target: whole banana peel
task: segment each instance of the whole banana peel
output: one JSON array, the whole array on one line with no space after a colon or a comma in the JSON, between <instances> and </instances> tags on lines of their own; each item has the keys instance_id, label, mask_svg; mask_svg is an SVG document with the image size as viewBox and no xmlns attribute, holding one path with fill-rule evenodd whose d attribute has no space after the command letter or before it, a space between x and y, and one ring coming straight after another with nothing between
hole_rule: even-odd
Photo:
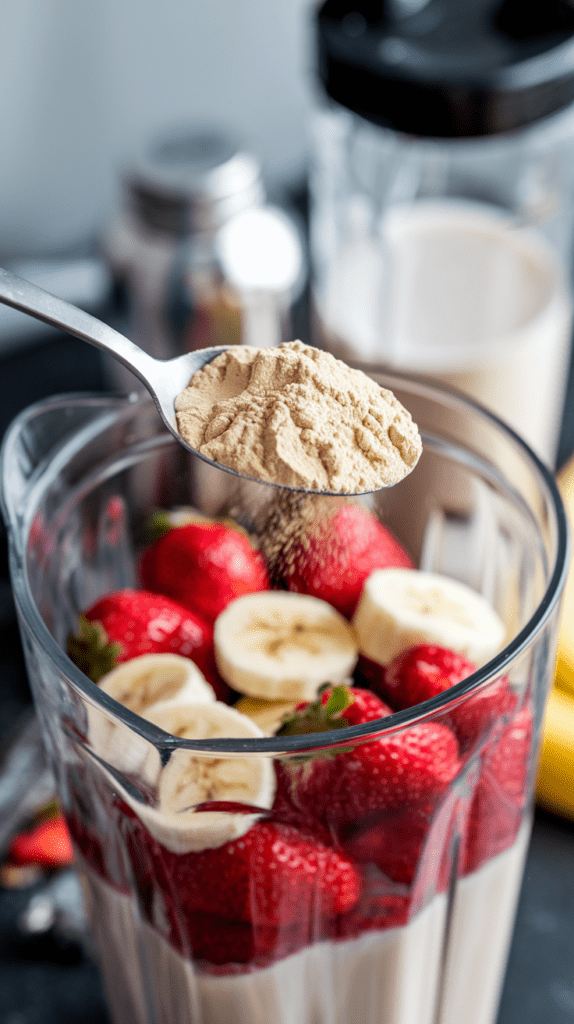
<instances>
[{"instance_id":1,"label":"whole banana peel","mask_svg":"<svg viewBox=\"0 0 574 1024\"><path fill-rule=\"evenodd\" d=\"M560 627L556 674L556 684L565 692L574 696L574 565L571 564L563 596L562 611L562 618ZM574 455L567 463L556 479L565 505L566 512L571 532L574 538Z\"/></svg>"},{"instance_id":2,"label":"whole banana peel","mask_svg":"<svg viewBox=\"0 0 574 1024\"><path fill-rule=\"evenodd\" d=\"M539 803L558 814L574 819L574 697L560 689L555 685L549 697L544 727L542 751L537 786L537 798Z\"/></svg>"},{"instance_id":3,"label":"whole banana peel","mask_svg":"<svg viewBox=\"0 0 574 1024\"><path fill-rule=\"evenodd\" d=\"M563 597L562 614L559 637L555 685L549 697L544 725L542 751L537 786L537 796L539 803L557 813L574 820L574 564L571 564ZM565 506L571 530L574 536L574 456L558 475L557 481Z\"/></svg>"}]
</instances>

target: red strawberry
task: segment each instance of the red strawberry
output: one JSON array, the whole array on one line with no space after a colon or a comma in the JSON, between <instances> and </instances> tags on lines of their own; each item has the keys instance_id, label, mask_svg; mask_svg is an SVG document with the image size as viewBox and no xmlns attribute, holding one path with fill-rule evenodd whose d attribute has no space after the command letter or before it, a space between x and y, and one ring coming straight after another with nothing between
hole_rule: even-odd
<instances>
[{"instance_id":1,"label":"red strawberry","mask_svg":"<svg viewBox=\"0 0 574 1024\"><path fill-rule=\"evenodd\" d=\"M242 892L247 906L256 905L258 896L265 901L276 899L280 903L274 913L254 915L273 918L275 922L234 920L226 908L224 913L195 908L195 897L203 882L202 877L193 877L193 855L174 855L151 838L140 821L130 811L121 822L121 829L132 865L141 913L185 957L205 961L213 968L243 963L264 967L332 931L334 918L322 919L320 898L310 908L308 896L297 907L297 917L293 920L293 907L287 884L289 865L282 866L276 882L272 867L266 867L266 842L260 838L251 851L250 878ZM240 849L236 865L233 852L224 853L217 865L210 866L205 876L206 892L200 903L210 903L209 893L227 885L233 890L235 870L243 871L245 859ZM314 863L301 846L293 828L280 833L282 840L288 835L289 841L286 847L294 874ZM342 904L348 906L353 892L361 881L347 862L343 862L338 880L336 863L332 876L336 886L341 882ZM286 906L288 921L279 923L283 916L282 903L285 895L289 896ZM222 878L215 875L222 865L227 873ZM297 846L303 854L303 861L297 862ZM215 909L220 910L219 895L214 902ZM207 850L202 862L207 863L209 856ZM229 906L233 913L237 908L237 904ZM321 882L328 881L324 872ZM179 888L183 877L184 891ZM259 853L264 859L259 863Z\"/></svg>"},{"instance_id":2,"label":"red strawberry","mask_svg":"<svg viewBox=\"0 0 574 1024\"><path fill-rule=\"evenodd\" d=\"M168 596L190 609L212 625L221 611L234 599L244 594L270 589L267 571L262 555L254 549L247 538L236 530L220 523L192 523L170 531L156 541L144 554L141 565L141 573L144 586L148 589Z\"/></svg>"},{"instance_id":3,"label":"red strawberry","mask_svg":"<svg viewBox=\"0 0 574 1024\"><path fill-rule=\"evenodd\" d=\"M310 834L325 845L332 845L332 837L325 825L321 822L308 810L299 808L294 801L291 792L292 778L288 767L277 761L275 767L277 783L273 805L269 813L273 821L296 827L303 832Z\"/></svg>"},{"instance_id":4,"label":"red strawberry","mask_svg":"<svg viewBox=\"0 0 574 1024\"><path fill-rule=\"evenodd\" d=\"M350 726L364 723L385 717L392 713L392 709L375 694L368 690L352 687L342 687L346 691L347 701L351 700L339 716L345 720L345 725ZM331 696L328 690L321 695L322 703L327 705Z\"/></svg>"},{"instance_id":5,"label":"red strawberry","mask_svg":"<svg viewBox=\"0 0 574 1024\"><path fill-rule=\"evenodd\" d=\"M54 816L42 821L28 831L20 833L13 838L10 844L8 854L10 861L18 865L31 864L36 864L49 868L56 868L70 865L74 859L74 854L68 830L62 814L58 813Z\"/></svg>"},{"instance_id":6,"label":"red strawberry","mask_svg":"<svg viewBox=\"0 0 574 1024\"><path fill-rule=\"evenodd\" d=\"M432 805L421 805L420 807L401 809L382 816L377 822L363 829L354 830L342 840L343 849L353 860L363 864L373 864L392 881L409 885L413 882L426 840L432 824Z\"/></svg>"},{"instance_id":7,"label":"red strawberry","mask_svg":"<svg viewBox=\"0 0 574 1024\"><path fill-rule=\"evenodd\" d=\"M347 858L293 827L273 822L259 821L240 838L215 849L175 856L151 840L152 857L156 868L158 856L163 866L154 872L156 879L165 878L162 887L168 899L170 891L175 892L185 915L201 912L214 914L231 921L252 923L256 927L286 928L297 923L313 928L313 923L352 909L359 897L361 882L357 871Z\"/></svg>"},{"instance_id":8,"label":"red strawberry","mask_svg":"<svg viewBox=\"0 0 574 1024\"><path fill-rule=\"evenodd\" d=\"M218 967L249 963L253 966L264 967L278 959L297 951L313 938L309 935L309 923L296 922L288 927L255 926L249 922L237 921L202 911L187 911L177 899L176 894L164 890L158 882L152 884L150 891L141 909L147 919L186 959L203 960L213 967Z\"/></svg>"},{"instance_id":9,"label":"red strawberry","mask_svg":"<svg viewBox=\"0 0 574 1024\"><path fill-rule=\"evenodd\" d=\"M445 798L439 802L423 802L416 807L400 809L384 814L365 828L347 829L341 836L341 845L345 852L359 864L365 865L366 871L370 873L373 865L394 883L411 886L416 882L416 890L411 893L417 903L426 902L427 894L447 890L454 847L454 832L457 824L458 796L454 790L449 790Z\"/></svg>"},{"instance_id":10,"label":"red strawberry","mask_svg":"<svg viewBox=\"0 0 574 1024\"><path fill-rule=\"evenodd\" d=\"M68 639L68 655L95 683L115 665L148 653L175 653L189 658L196 663L214 689L219 699L225 700L229 691L219 676L214 662L212 628L197 615L167 597L146 591L124 590L111 593L100 599L81 617L79 634Z\"/></svg>"},{"instance_id":11,"label":"red strawberry","mask_svg":"<svg viewBox=\"0 0 574 1024\"><path fill-rule=\"evenodd\" d=\"M428 721L368 742L359 742L339 753L317 755L311 764L288 766L292 776L292 793L298 806L308 810L329 826L357 825L385 811L418 805L422 800L431 801L437 798L455 777L460 767L457 741L450 729L438 723ZM346 708L335 707L332 723L353 725L371 721L391 715L391 709L372 693L357 688L337 687L329 694L323 694L319 702L328 712L329 704L342 690L351 702ZM317 716L317 705L309 705L294 715L279 734L309 733L309 716ZM327 724L322 724L317 731L325 731Z\"/></svg>"},{"instance_id":12,"label":"red strawberry","mask_svg":"<svg viewBox=\"0 0 574 1024\"><path fill-rule=\"evenodd\" d=\"M477 869L487 861L512 845L519 831L528 794L528 781L531 756L533 721L530 707L526 704L510 724L499 727L485 749L478 781L473 798L461 854L462 872L467 874Z\"/></svg>"},{"instance_id":13,"label":"red strawberry","mask_svg":"<svg viewBox=\"0 0 574 1024\"><path fill-rule=\"evenodd\" d=\"M278 732L279 736L311 734L339 729L383 718L392 713L391 709L376 695L369 690L341 685L332 688L326 685L315 702L302 702L298 704L293 715L287 718Z\"/></svg>"},{"instance_id":14,"label":"red strawberry","mask_svg":"<svg viewBox=\"0 0 574 1024\"><path fill-rule=\"evenodd\" d=\"M195 961L203 960L211 965L218 966L249 963L260 968L268 965L301 949L310 939L307 928L298 923L287 928L274 928L242 922L234 922L208 913L186 914L185 921L187 949L181 950L184 955L192 956Z\"/></svg>"},{"instance_id":15,"label":"red strawberry","mask_svg":"<svg viewBox=\"0 0 574 1024\"><path fill-rule=\"evenodd\" d=\"M376 681L373 672L369 673L371 684L397 710L406 709L442 693L469 676L476 670L475 664L454 651L433 644L421 644L402 652L385 669L380 667ZM502 677L467 698L464 702L446 714L444 720L455 732L462 750L467 750L488 730L501 715L512 713L516 704L516 697L509 685L507 677Z\"/></svg>"},{"instance_id":16,"label":"red strawberry","mask_svg":"<svg viewBox=\"0 0 574 1024\"><path fill-rule=\"evenodd\" d=\"M289 566L285 571L285 579L289 590L313 595L328 602L350 619L354 611L366 579L374 570L391 567L413 568L412 560L400 543L376 518L358 505L349 504L342 507L332 516L318 521L309 534L290 551Z\"/></svg>"},{"instance_id":17,"label":"red strawberry","mask_svg":"<svg viewBox=\"0 0 574 1024\"><path fill-rule=\"evenodd\" d=\"M400 653L386 668L380 679L381 690L385 697L394 708L399 709L411 707L444 691L470 675L476 670L476 665L463 656L449 649L431 644L419 644Z\"/></svg>"},{"instance_id":18,"label":"red strawberry","mask_svg":"<svg viewBox=\"0 0 574 1024\"><path fill-rule=\"evenodd\" d=\"M387 887L379 882L376 887L371 887L364 892L358 905L353 910L337 919L336 926L336 935L340 938L354 938L365 932L403 926L408 922L411 902L410 896L392 891L392 887Z\"/></svg>"}]
</instances>

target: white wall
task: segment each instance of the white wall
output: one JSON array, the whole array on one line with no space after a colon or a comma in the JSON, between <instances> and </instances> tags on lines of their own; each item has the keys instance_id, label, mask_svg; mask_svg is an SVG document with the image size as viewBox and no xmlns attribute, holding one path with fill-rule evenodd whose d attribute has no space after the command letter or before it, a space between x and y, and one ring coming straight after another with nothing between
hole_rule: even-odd
<instances>
[{"instance_id":1,"label":"white wall","mask_svg":"<svg viewBox=\"0 0 574 1024\"><path fill-rule=\"evenodd\" d=\"M0 256L35 254L70 245L92 234L113 210L118 167L159 128L186 121L213 121L234 126L246 135L254 151L262 158L269 181L288 181L303 171L305 156L305 122L311 91L310 24L312 0L162 0L161 4L147 0L3 0L0 47Z\"/></svg>"}]
</instances>

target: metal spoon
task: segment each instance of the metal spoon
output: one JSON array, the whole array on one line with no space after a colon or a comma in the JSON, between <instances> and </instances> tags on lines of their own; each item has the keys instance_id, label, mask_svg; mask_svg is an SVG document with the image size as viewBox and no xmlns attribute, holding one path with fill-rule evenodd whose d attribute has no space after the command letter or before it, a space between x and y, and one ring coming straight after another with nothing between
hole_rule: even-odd
<instances>
[{"instance_id":1,"label":"metal spoon","mask_svg":"<svg viewBox=\"0 0 574 1024\"><path fill-rule=\"evenodd\" d=\"M188 444L178 432L174 403L176 398L186 387L194 374L218 355L227 350L225 346L207 348L190 352L169 360L160 360L153 358L121 334L88 313L53 295L31 282L0 268L0 302L21 311L92 344L109 353L136 375L149 391L166 426L182 446L209 464L240 478L268 483L238 472L205 456ZM320 491L298 487L286 486L288 490L344 496L342 492Z\"/></svg>"},{"instance_id":2,"label":"metal spoon","mask_svg":"<svg viewBox=\"0 0 574 1024\"><path fill-rule=\"evenodd\" d=\"M0 268L0 302L26 313L48 324L61 329L108 352L138 377L150 393L165 424L178 441L195 454L200 455L184 441L177 428L174 404L176 396L184 390L194 373L224 351L225 347L214 347L190 352L169 360L160 360L153 358L121 334L88 313L59 298L30 282ZM225 469L219 463L211 463ZM207 462L213 461L201 456Z\"/></svg>"}]
</instances>

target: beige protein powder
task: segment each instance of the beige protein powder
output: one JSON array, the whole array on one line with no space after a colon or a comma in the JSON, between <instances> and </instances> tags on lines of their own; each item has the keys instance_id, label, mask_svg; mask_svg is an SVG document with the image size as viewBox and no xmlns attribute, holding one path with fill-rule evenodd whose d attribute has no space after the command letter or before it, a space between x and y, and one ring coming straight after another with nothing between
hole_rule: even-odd
<instances>
[{"instance_id":1,"label":"beige protein powder","mask_svg":"<svg viewBox=\"0 0 574 1024\"><path fill-rule=\"evenodd\" d=\"M325 352L294 340L275 348L231 347L197 372L175 402L178 430L185 441L202 455L245 476L289 487L346 494L368 492L399 483L415 466L423 449L419 433L410 415L390 391L382 388L363 372L352 368Z\"/></svg>"}]
</instances>

